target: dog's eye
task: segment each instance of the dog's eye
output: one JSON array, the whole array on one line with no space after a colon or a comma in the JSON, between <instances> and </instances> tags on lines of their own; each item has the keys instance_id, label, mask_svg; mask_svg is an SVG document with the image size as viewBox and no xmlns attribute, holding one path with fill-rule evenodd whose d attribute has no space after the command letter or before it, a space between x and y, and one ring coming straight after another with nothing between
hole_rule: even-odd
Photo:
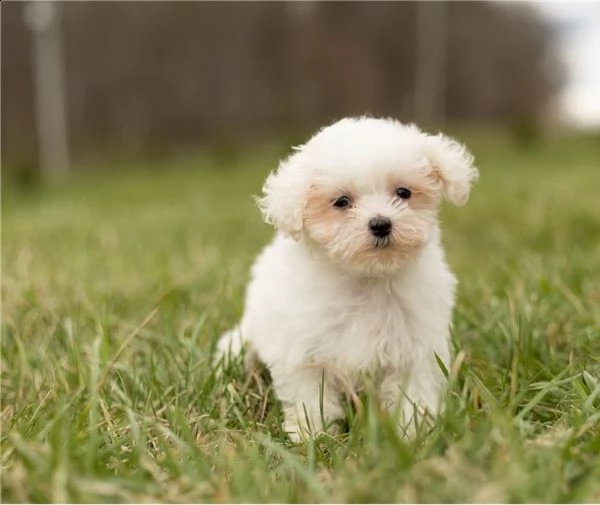
<instances>
[{"instance_id":1,"label":"dog's eye","mask_svg":"<svg viewBox=\"0 0 600 505\"><path fill-rule=\"evenodd\" d=\"M410 189L403 187L399 187L396 191L397 196L402 199L405 200L409 199L411 197L412 193Z\"/></svg>"},{"instance_id":2,"label":"dog's eye","mask_svg":"<svg viewBox=\"0 0 600 505\"><path fill-rule=\"evenodd\" d=\"M333 201L333 205L336 207L341 208L345 208L349 206L351 202L350 198L346 196L341 196Z\"/></svg>"}]
</instances>

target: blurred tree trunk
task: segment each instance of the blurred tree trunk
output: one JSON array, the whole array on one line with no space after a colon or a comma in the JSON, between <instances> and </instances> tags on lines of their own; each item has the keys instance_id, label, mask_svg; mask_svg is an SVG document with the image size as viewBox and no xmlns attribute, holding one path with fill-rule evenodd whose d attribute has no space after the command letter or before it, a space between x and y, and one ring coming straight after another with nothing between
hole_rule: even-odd
<instances>
[{"instance_id":1,"label":"blurred tree trunk","mask_svg":"<svg viewBox=\"0 0 600 505\"><path fill-rule=\"evenodd\" d=\"M445 104L444 104L446 84L448 32L447 5L444 1L417 1L416 42L415 46L416 52L415 87L414 92L414 113L416 120L423 124L430 124L444 120Z\"/></svg>"},{"instance_id":2,"label":"blurred tree trunk","mask_svg":"<svg viewBox=\"0 0 600 505\"><path fill-rule=\"evenodd\" d=\"M34 40L32 57L34 70L35 108L41 167L43 177L50 181L59 181L65 178L69 171L69 155L64 83L61 4L53 2L29 2L24 13Z\"/></svg>"}]
</instances>

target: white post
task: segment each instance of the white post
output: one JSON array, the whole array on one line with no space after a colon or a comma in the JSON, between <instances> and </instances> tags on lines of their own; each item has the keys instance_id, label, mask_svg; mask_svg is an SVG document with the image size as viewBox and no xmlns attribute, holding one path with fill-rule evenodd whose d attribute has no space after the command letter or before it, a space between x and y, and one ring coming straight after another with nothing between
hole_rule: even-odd
<instances>
[{"instance_id":1,"label":"white post","mask_svg":"<svg viewBox=\"0 0 600 505\"><path fill-rule=\"evenodd\" d=\"M32 32L33 40L33 74L35 98L35 110L40 160L43 176L50 181L62 180L67 176L70 167L65 97L61 19L60 4L50 1L32 1L25 6L24 14L25 22Z\"/></svg>"},{"instance_id":2,"label":"white post","mask_svg":"<svg viewBox=\"0 0 600 505\"><path fill-rule=\"evenodd\" d=\"M417 11L416 28L416 62L414 100L414 112L417 120L426 123L442 119L445 105L444 100L446 85L448 31L447 20L447 5L445 0L439 1L420 0L416 2Z\"/></svg>"}]
</instances>

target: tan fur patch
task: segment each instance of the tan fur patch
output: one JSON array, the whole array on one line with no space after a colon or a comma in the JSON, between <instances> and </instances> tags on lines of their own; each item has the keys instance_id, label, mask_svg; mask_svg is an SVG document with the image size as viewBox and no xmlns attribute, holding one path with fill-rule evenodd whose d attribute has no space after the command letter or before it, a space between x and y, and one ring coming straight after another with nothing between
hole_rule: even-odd
<instances>
[{"instance_id":1,"label":"tan fur patch","mask_svg":"<svg viewBox=\"0 0 600 505\"><path fill-rule=\"evenodd\" d=\"M394 178L390 184L390 192L393 193L400 187L405 187L411 190L412 194L408 203L409 207L415 210L424 210L428 209L432 210L436 209L441 199L442 189L442 181L439 175L436 171L432 171L425 177L420 176L412 180L408 180L400 181Z\"/></svg>"},{"instance_id":2,"label":"tan fur patch","mask_svg":"<svg viewBox=\"0 0 600 505\"><path fill-rule=\"evenodd\" d=\"M331 194L318 187L314 186L309 189L304 216L304 226L311 238L316 242L322 245L327 244L334 240L343 222L347 210L334 207L331 200ZM350 193L345 195L351 197Z\"/></svg>"}]
</instances>

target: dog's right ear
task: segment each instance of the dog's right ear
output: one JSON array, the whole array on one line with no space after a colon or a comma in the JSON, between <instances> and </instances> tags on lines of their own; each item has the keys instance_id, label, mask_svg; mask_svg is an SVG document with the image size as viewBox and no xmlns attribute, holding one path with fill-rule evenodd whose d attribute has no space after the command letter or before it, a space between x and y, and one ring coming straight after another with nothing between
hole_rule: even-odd
<instances>
[{"instance_id":1,"label":"dog's right ear","mask_svg":"<svg viewBox=\"0 0 600 505\"><path fill-rule=\"evenodd\" d=\"M310 175L310 171L305 154L300 147L297 152L280 162L279 167L269 175L262 189L263 195L257 202L265 221L292 238L298 240L301 234L303 226L303 221Z\"/></svg>"}]
</instances>

